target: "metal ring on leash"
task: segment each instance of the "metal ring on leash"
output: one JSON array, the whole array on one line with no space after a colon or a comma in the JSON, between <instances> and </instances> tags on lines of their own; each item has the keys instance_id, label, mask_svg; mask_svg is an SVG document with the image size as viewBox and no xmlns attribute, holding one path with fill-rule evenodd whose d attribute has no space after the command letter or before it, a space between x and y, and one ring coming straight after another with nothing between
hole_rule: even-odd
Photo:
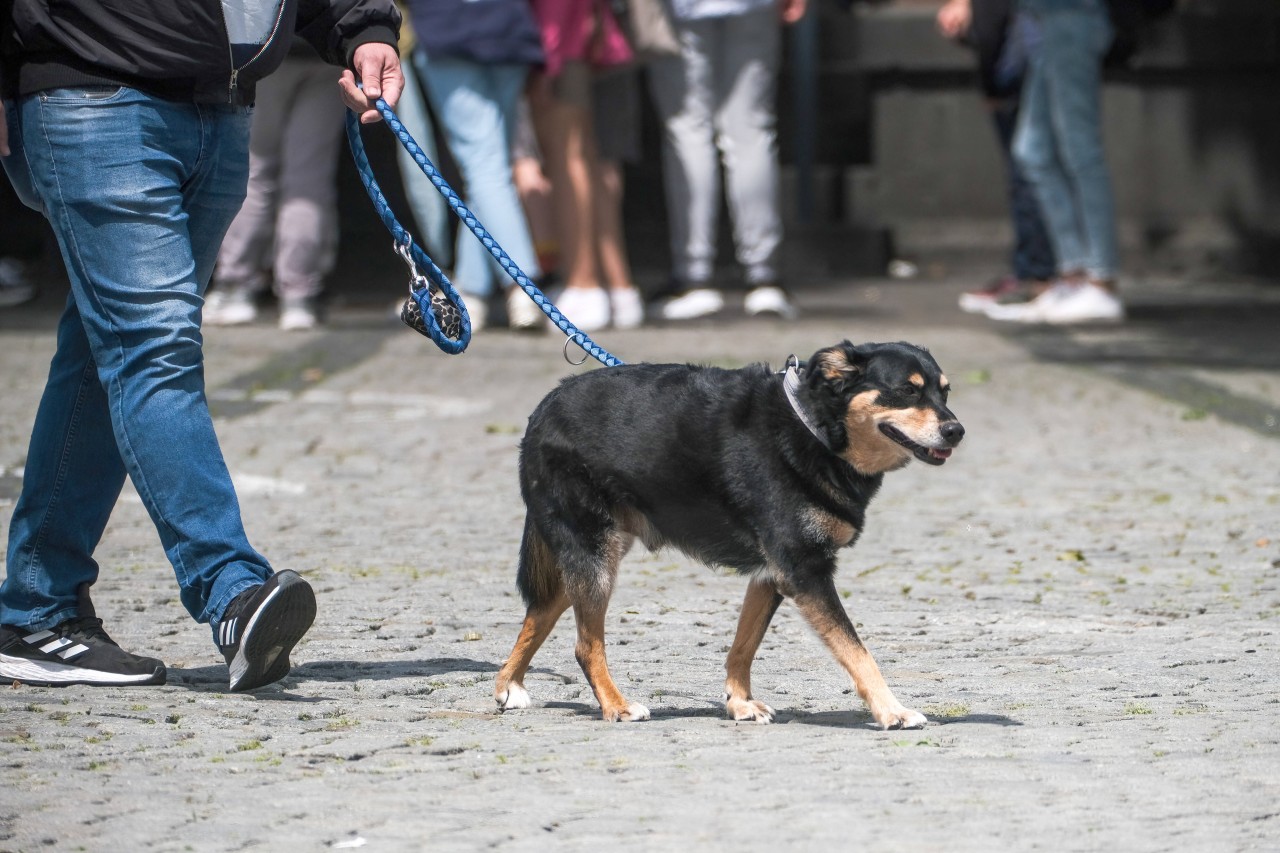
<instances>
[{"instance_id":1,"label":"metal ring on leash","mask_svg":"<svg viewBox=\"0 0 1280 853\"><path fill-rule=\"evenodd\" d=\"M584 355L580 360L576 361L572 360L569 355L569 345L575 342L573 337L566 337L563 349L563 355L566 362L572 366L579 366L585 363L591 355L584 348Z\"/></svg>"},{"instance_id":2,"label":"metal ring on leash","mask_svg":"<svg viewBox=\"0 0 1280 853\"><path fill-rule=\"evenodd\" d=\"M404 246L412 259L411 270L424 270L431 286L411 290L411 296L421 310L424 332L446 353L455 354L464 350L469 342L471 333L470 319L462 299L443 272L421 249L396 219L374 178L360 136L360 127L356 114L349 109L346 116L347 137L363 184L381 219L395 239L397 247ZM507 274L534 302L555 326L586 353L608 367L625 363L602 348L564 316L506 253L464 204L416 143L384 99L378 98L374 104L389 127L426 176L444 197L453 211L489 252ZM456 339L450 338L442 328L432 304L442 307L448 305L460 314L460 332Z\"/></svg>"}]
</instances>

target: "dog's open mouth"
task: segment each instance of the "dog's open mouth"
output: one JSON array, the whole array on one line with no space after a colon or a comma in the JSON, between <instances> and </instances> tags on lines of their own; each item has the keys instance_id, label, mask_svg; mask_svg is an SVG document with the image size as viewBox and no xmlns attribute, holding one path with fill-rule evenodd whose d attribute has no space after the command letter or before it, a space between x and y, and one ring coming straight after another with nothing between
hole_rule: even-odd
<instances>
[{"instance_id":1,"label":"dog's open mouth","mask_svg":"<svg viewBox=\"0 0 1280 853\"><path fill-rule=\"evenodd\" d=\"M953 451L949 448L936 449L923 446L913 441L902 432L891 425L886 423L882 423L878 425L881 432L895 442L912 452L917 459L928 464L938 466L944 464Z\"/></svg>"}]
</instances>

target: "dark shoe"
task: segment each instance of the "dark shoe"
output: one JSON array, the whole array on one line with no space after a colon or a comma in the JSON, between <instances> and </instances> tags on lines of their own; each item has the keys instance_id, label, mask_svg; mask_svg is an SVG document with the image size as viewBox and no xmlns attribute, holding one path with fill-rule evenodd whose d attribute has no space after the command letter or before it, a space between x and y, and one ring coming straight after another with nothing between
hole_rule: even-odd
<instances>
[{"instance_id":1,"label":"dark shoe","mask_svg":"<svg viewBox=\"0 0 1280 853\"><path fill-rule=\"evenodd\" d=\"M38 686L61 686L77 684L105 686L163 685L167 676L165 664L157 659L134 655L123 650L108 636L94 610L88 595L88 584L82 584L78 591L80 615L50 629L32 630L8 625L0 626L0 681L21 683Z\"/></svg>"},{"instance_id":2,"label":"dark shoe","mask_svg":"<svg viewBox=\"0 0 1280 853\"><path fill-rule=\"evenodd\" d=\"M310 627L316 614L316 600L311 586L295 572L286 570L274 575L261 585L244 591L228 605L218 625L218 644L228 665L230 690L237 692L253 690L279 680L288 674L291 667L289 653Z\"/></svg>"},{"instance_id":3,"label":"dark shoe","mask_svg":"<svg viewBox=\"0 0 1280 853\"><path fill-rule=\"evenodd\" d=\"M1049 282L1034 280L1023 281L1010 275L996 280L983 288L963 293L959 298L959 306L964 312L982 314L993 305L1019 304L1029 302L1048 289Z\"/></svg>"}]
</instances>

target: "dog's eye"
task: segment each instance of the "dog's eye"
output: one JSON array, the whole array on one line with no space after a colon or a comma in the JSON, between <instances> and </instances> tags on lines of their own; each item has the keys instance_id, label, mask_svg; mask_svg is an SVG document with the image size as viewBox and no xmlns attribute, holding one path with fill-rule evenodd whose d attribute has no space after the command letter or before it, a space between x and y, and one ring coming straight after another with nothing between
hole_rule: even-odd
<instances>
[{"instance_id":1,"label":"dog's eye","mask_svg":"<svg viewBox=\"0 0 1280 853\"><path fill-rule=\"evenodd\" d=\"M918 386L910 383L906 383L900 387L900 392L907 397L915 397L919 395L921 390Z\"/></svg>"}]
</instances>

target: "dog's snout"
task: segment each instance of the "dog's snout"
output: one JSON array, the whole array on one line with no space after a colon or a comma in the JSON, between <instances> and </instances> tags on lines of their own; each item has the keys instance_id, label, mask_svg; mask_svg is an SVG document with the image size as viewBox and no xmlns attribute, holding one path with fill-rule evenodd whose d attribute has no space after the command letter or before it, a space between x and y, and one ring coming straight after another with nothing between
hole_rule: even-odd
<instances>
[{"instance_id":1,"label":"dog's snout","mask_svg":"<svg viewBox=\"0 0 1280 853\"><path fill-rule=\"evenodd\" d=\"M940 426L941 435L948 444L953 447L959 444L965 434L965 430L962 424L957 421L947 421Z\"/></svg>"}]
</instances>

